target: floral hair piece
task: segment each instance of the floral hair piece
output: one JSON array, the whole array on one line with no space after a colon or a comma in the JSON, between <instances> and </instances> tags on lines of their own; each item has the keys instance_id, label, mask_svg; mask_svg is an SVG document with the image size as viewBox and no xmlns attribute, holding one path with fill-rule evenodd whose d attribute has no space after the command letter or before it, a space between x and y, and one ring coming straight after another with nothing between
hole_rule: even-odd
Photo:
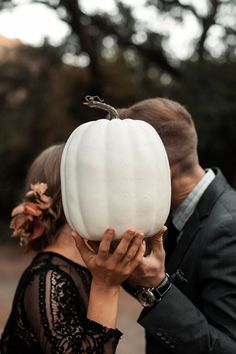
<instances>
[{"instance_id":1,"label":"floral hair piece","mask_svg":"<svg viewBox=\"0 0 236 354\"><path fill-rule=\"evenodd\" d=\"M37 183L35 184L31 184L31 189L27 192L25 196L26 201L22 203L13 209L11 216L12 216L12 220L10 224L10 228L14 229L12 236L20 238L20 246L27 245L30 241L42 236L44 232L48 229L50 224L50 220L57 220L57 214L52 210L52 206L53 202L51 197L46 195L47 185L46 183Z\"/></svg>"}]
</instances>

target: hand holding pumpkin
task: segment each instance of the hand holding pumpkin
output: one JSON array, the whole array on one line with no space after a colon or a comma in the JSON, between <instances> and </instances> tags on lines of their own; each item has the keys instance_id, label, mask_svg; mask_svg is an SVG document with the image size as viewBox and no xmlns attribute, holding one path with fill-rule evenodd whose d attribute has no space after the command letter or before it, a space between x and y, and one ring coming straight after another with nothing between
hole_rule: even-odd
<instances>
[{"instance_id":1,"label":"hand holding pumpkin","mask_svg":"<svg viewBox=\"0 0 236 354\"><path fill-rule=\"evenodd\" d=\"M97 252L92 251L87 245L85 240L78 234L73 231L72 235L76 241L76 245L79 250L82 257L89 270L91 271L93 278L93 283L102 288L118 287L124 280L126 280L139 264L142 260L145 250L145 243L143 242L144 234L136 231L132 229L128 229L123 235L119 243L112 253L110 251L112 241L115 235L115 231L112 229L107 229L104 233Z\"/></svg>"},{"instance_id":2,"label":"hand holding pumpkin","mask_svg":"<svg viewBox=\"0 0 236 354\"><path fill-rule=\"evenodd\" d=\"M149 254L145 257L143 257L141 262L127 280L134 286L152 287L156 286L164 279L165 275L165 252L163 246L163 235L168 228L164 225L159 232L154 236L149 239L151 243L152 249Z\"/></svg>"}]
</instances>

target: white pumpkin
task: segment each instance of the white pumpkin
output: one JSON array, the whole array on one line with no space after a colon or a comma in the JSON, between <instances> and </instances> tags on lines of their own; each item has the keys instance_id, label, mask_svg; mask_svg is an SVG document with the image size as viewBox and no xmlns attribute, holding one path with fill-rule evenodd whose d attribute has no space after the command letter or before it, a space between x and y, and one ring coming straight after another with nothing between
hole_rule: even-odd
<instances>
[{"instance_id":1,"label":"white pumpkin","mask_svg":"<svg viewBox=\"0 0 236 354\"><path fill-rule=\"evenodd\" d=\"M116 239L119 239L127 228L131 227L144 232L146 237L156 234L164 224L169 213L171 189L169 165L166 152L160 137L152 126L144 121L128 119L119 119L102 119L80 125L71 135L66 143L63 153L61 164L61 184L63 207L68 224L84 238L92 240L100 240L103 233L108 227L114 228L116 233Z\"/></svg>"}]
</instances>

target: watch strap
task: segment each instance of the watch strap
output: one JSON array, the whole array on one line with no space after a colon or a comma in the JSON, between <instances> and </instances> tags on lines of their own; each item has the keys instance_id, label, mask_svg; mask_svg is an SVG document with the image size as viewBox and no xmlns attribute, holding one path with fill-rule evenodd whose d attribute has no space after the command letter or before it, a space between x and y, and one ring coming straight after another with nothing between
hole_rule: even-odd
<instances>
[{"instance_id":1,"label":"watch strap","mask_svg":"<svg viewBox=\"0 0 236 354\"><path fill-rule=\"evenodd\" d=\"M168 273L166 273L164 278L161 283L156 286L156 287L151 288L151 291L155 294L156 300L156 302L159 302L169 290L171 288L172 284L170 277Z\"/></svg>"},{"instance_id":2,"label":"watch strap","mask_svg":"<svg viewBox=\"0 0 236 354\"><path fill-rule=\"evenodd\" d=\"M165 295L169 290L171 288L172 284L169 274L166 273L164 279L155 287L148 288L144 287L141 287L136 291L135 296L141 303L144 307L150 307L159 302L160 302Z\"/></svg>"}]
</instances>

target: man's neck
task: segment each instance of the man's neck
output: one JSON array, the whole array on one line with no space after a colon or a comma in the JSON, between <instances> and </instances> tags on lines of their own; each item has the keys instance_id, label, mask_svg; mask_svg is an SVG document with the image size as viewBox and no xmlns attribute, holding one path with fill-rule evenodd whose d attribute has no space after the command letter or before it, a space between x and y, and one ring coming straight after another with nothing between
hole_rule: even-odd
<instances>
[{"instance_id":1,"label":"man's neck","mask_svg":"<svg viewBox=\"0 0 236 354\"><path fill-rule=\"evenodd\" d=\"M205 172L203 168L199 165L197 165L193 172L188 174L178 174L174 169L171 169L172 177L171 181L172 187L171 208L174 212L178 207L184 200L187 196L191 192L201 179L204 176Z\"/></svg>"}]
</instances>

